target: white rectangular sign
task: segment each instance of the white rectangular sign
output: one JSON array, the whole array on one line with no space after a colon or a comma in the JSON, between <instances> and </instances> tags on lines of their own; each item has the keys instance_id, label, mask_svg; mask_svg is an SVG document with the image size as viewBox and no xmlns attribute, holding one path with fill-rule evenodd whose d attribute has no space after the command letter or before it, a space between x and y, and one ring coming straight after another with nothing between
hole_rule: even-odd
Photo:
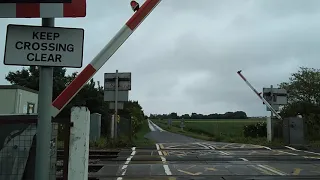
<instances>
[{"instance_id":1,"label":"white rectangular sign","mask_svg":"<svg viewBox=\"0 0 320 180\"><path fill-rule=\"evenodd\" d=\"M82 67L83 53L83 49L84 29L78 28L43 27L39 26L13 25L11 24L7 26L6 43L4 57L4 64L7 65L38 66L46 66L67 67L71 67L78 68Z\"/></svg>"},{"instance_id":2,"label":"white rectangular sign","mask_svg":"<svg viewBox=\"0 0 320 180\"><path fill-rule=\"evenodd\" d=\"M125 90L123 91L130 90L131 90L131 82L129 81L118 81L118 90L120 91ZM105 83L105 90L115 90L115 82L109 81Z\"/></svg>"},{"instance_id":3,"label":"white rectangular sign","mask_svg":"<svg viewBox=\"0 0 320 180\"><path fill-rule=\"evenodd\" d=\"M273 94L286 95L287 93L288 92L284 89L277 88L273 88L272 90ZM263 88L263 93L267 93L271 92L271 88Z\"/></svg>"},{"instance_id":4,"label":"white rectangular sign","mask_svg":"<svg viewBox=\"0 0 320 180\"><path fill-rule=\"evenodd\" d=\"M275 105L286 105L288 100L287 95L288 97L287 91L285 89L275 88L272 89L273 95L274 96L273 98L270 96L271 94L271 88L263 88L263 96L271 105L272 103ZM273 99L273 103L272 100L272 98Z\"/></svg>"},{"instance_id":5,"label":"white rectangular sign","mask_svg":"<svg viewBox=\"0 0 320 180\"><path fill-rule=\"evenodd\" d=\"M121 91L131 90L131 73L129 72L125 72L123 73L118 73L118 90ZM104 76L105 80L104 89L107 90L115 90L115 83L116 73L105 73Z\"/></svg>"},{"instance_id":6,"label":"white rectangular sign","mask_svg":"<svg viewBox=\"0 0 320 180\"><path fill-rule=\"evenodd\" d=\"M118 73L118 77L119 79L123 78L132 80L131 79L131 73L129 72L121 72L123 73ZM104 75L104 79L114 79L116 77L116 73L105 73Z\"/></svg>"},{"instance_id":7,"label":"white rectangular sign","mask_svg":"<svg viewBox=\"0 0 320 180\"><path fill-rule=\"evenodd\" d=\"M104 101L108 102L112 101L113 103L115 100L115 91L104 91ZM129 96L129 92L127 91L118 91L118 101L121 101L126 102L130 99L128 98Z\"/></svg>"},{"instance_id":8,"label":"white rectangular sign","mask_svg":"<svg viewBox=\"0 0 320 180\"><path fill-rule=\"evenodd\" d=\"M117 109L124 109L124 103L122 102L118 102L117 105ZM110 102L109 105L109 109L115 109L115 103L114 102Z\"/></svg>"}]
</instances>

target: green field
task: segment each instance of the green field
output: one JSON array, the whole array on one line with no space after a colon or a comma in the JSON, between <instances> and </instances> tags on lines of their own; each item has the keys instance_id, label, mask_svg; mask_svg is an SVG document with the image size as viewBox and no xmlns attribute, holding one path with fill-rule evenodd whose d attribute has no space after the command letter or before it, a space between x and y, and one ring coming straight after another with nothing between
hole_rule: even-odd
<instances>
[{"instance_id":1,"label":"green field","mask_svg":"<svg viewBox=\"0 0 320 180\"><path fill-rule=\"evenodd\" d=\"M168 120L152 120L161 127L172 132L178 133L193 137L202 139L215 141L232 142L237 142L250 143L254 141L260 142L262 140L257 138L258 139L244 138L243 130L244 126L265 121L262 119L230 119L208 120L200 120L192 119L188 120L185 120L185 126L183 131L181 130L180 125L180 120L172 120L172 127L168 127Z\"/></svg>"}]
</instances>

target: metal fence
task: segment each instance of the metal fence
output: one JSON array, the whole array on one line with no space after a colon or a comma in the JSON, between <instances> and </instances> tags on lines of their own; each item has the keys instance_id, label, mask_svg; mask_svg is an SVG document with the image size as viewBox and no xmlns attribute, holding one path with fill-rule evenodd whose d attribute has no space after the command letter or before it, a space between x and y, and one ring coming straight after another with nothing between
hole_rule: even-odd
<instances>
[{"instance_id":1,"label":"metal fence","mask_svg":"<svg viewBox=\"0 0 320 180\"><path fill-rule=\"evenodd\" d=\"M36 140L37 116L36 114L30 115L26 114L24 115L0 115L0 180L33 180L35 173ZM62 119L52 119L52 132L50 156L50 180L61 179L67 179L69 138L70 132L70 120ZM58 135L63 137L63 155L57 154ZM58 132L59 127L63 127L63 131Z\"/></svg>"}]
</instances>

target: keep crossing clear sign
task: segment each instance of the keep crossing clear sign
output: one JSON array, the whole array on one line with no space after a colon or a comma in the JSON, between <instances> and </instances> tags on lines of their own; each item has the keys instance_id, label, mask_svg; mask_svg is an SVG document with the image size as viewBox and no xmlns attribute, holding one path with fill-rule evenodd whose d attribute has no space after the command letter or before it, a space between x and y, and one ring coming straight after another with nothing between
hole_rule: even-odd
<instances>
[{"instance_id":1,"label":"keep crossing clear sign","mask_svg":"<svg viewBox=\"0 0 320 180\"><path fill-rule=\"evenodd\" d=\"M7 26L6 47L5 45L4 64L7 65L38 66L46 66L67 67L71 67L78 68L82 67L83 53L83 48L84 30L80 28L71 28L49 27L34 26L18 25L13 25L11 24Z\"/></svg>"}]
</instances>

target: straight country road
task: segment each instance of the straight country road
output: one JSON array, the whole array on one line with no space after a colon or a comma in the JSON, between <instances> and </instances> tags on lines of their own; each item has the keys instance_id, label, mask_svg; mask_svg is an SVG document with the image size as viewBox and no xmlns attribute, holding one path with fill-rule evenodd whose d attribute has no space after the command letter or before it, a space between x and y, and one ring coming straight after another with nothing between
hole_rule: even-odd
<instances>
[{"instance_id":1,"label":"straight country road","mask_svg":"<svg viewBox=\"0 0 320 180\"><path fill-rule=\"evenodd\" d=\"M133 147L132 149L122 150L115 159L111 161L99 162L105 164L100 171L96 172L94 176L98 176L104 180L109 180L113 179L120 180L212 180L253 180L257 179L270 180L279 179L283 180L296 179L320 179L320 153L309 152L286 148L278 149L271 149L267 147L256 145L231 143L211 142L195 139L168 132L162 129L150 121L149 125L151 132L145 136L157 142L154 147L146 148Z\"/></svg>"}]
</instances>

